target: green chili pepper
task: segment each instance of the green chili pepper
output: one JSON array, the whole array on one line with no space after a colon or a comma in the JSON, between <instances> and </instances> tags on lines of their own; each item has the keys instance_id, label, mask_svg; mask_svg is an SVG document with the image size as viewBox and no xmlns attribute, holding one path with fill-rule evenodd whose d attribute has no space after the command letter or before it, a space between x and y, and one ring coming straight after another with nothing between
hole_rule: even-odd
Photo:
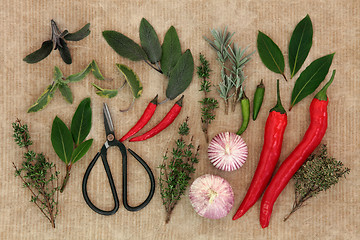
<instances>
[{"instance_id":1,"label":"green chili pepper","mask_svg":"<svg viewBox=\"0 0 360 240\"><path fill-rule=\"evenodd\" d=\"M261 107L263 100L265 91L265 87L263 83L263 81L262 79L259 85L258 84L254 95L253 106L253 120L255 121L257 117Z\"/></svg>"},{"instance_id":2,"label":"green chili pepper","mask_svg":"<svg viewBox=\"0 0 360 240\"><path fill-rule=\"evenodd\" d=\"M240 100L241 107L242 111L242 124L240 128L236 134L239 135L241 135L246 129L248 125L250 117L250 102L248 98L245 94L245 92L244 91Z\"/></svg>"}]
</instances>

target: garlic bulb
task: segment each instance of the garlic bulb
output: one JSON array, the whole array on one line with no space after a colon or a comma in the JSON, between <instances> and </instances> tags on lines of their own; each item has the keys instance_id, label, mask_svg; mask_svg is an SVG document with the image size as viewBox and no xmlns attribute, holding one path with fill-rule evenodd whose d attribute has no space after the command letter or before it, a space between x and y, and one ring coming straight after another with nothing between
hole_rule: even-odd
<instances>
[{"instance_id":1,"label":"garlic bulb","mask_svg":"<svg viewBox=\"0 0 360 240\"><path fill-rule=\"evenodd\" d=\"M211 219L219 219L225 217L229 213L232 208L234 201L234 194L232 189L229 183L224 179L218 176L207 174L197 178L193 183L189 190L189 195L191 203L194 209L200 216Z\"/></svg>"},{"instance_id":2,"label":"garlic bulb","mask_svg":"<svg viewBox=\"0 0 360 240\"><path fill-rule=\"evenodd\" d=\"M228 132L224 132L216 135L211 141L208 147L208 155L209 159L214 166L220 170L231 171L235 170L241 167L245 162L247 158L248 154L248 149L246 144L244 140L238 135L234 133Z\"/></svg>"}]
</instances>

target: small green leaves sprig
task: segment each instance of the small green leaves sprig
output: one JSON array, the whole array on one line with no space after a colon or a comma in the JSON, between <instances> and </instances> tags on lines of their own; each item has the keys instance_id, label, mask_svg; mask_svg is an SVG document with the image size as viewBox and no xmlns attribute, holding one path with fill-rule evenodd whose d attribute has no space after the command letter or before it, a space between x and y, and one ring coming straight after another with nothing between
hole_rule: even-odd
<instances>
[{"instance_id":1,"label":"small green leaves sprig","mask_svg":"<svg viewBox=\"0 0 360 240\"><path fill-rule=\"evenodd\" d=\"M64 77L62 72L56 65L54 69L54 74L53 81L36 101L28 110L28 113L32 112L36 112L41 110L45 108L53 98L55 91L58 89L66 101L72 104L73 102L73 95L69 86L69 83L77 82L82 80L86 77L89 72L92 72L95 77L99 80L103 80L105 79L101 73L96 62L93 60L86 68L86 69L78 73L71 75L67 77Z\"/></svg>"},{"instance_id":2,"label":"small green leaves sprig","mask_svg":"<svg viewBox=\"0 0 360 240\"><path fill-rule=\"evenodd\" d=\"M290 109L304 98L314 92L325 78L332 63L334 53L323 56L313 61L306 69L302 71L300 75L296 81L293 89L291 98ZM288 59L291 75L292 79L300 69L307 57L311 48L312 44L313 31L312 24L310 17L307 15L296 26L292 34L289 44L289 59ZM287 82L287 79L284 73L285 67L284 57L279 47L275 44L273 40L265 34L259 31L257 41L257 45L259 56L266 67L273 72L281 74Z\"/></svg>"},{"instance_id":3,"label":"small green leaves sprig","mask_svg":"<svg viewBox=\"0 0 360 240\"><path fill-rule=\"evenodd\" d=\"M201 109L201 113L202 131L204 132L207 144L209 142L208 129L210 123L215 119L215 115L214 110L219 107L218 106L218 102L215 98L208 97L208 93L212 90L210 89L212 85L210 79L209 81L210 73L211 71L210 66L204 55L200 53L199 57L200 59L200 66L197 67L197 72L198 76L201 80L201 87L199 91L200 91L204 92L204 97L200 102L202 106Z\"/></svg>"},{"instance_id":4,"label":"small green leaves sprig","mask_svg":"<svg viewBox=\"0 0 360 240\"><path fill-rule=\"evenodd\" d=\"M234 34L227 31L227 27L222 31L214 29L210 31L214 39L215 40L211 40L205 37L204 38L217 53L217 60L219 61L221 68L221 77L222 81L218 84L218 90L220 97L224 99L225 105L225 114L228 114L229 103L229 99L233 98L232 112L233 110L234 112L236 104L240 99L242 95L243 89L243 83L246 78L244 74L243 69L246 63L251 60L250 56L255 52L249 54L245 56L246 48L242 50L236 43L231 40Z\"/></svg>"},{"instance_id":5,"label":"small green leaves sprig","mask_svg":"<svg viewBox=\"0 0 360 240\"><path fill-rule=\"evenodd\" d=\"M52 51L58 49L61 57L66 64L71 64L72 62L70 51L65 40L70 41L79 41L86 37L90 34L90 23L86 24L83 28L78 31L74 33L70 33L65 29L62 33L59 29L55 21L51 19L51 24L52 34L51 39L43 42L41 48L30 54L26 56L23 60L28 63L32 64L40 61L47 57ZM54 47L55 44L55 49Z\"/></svg>"},{"instance_id":6,"label":"small green leaves sprig","mask_svg":"<svg viewBox=\"0 0 360 240\"><path fill-rule=\"evenodd\" d=\"M92 144L93 139L85 140L89 133L91 129L92 121L92 112L90 104L91 103L90 98L85 98L79 105L76 111L73 116L70 128L70 131L62 120L56 116L54 120L52 125L51 138L52 145L54 150L58 156L66 165L66 175L64 179L61 187L60 192L63 192L66 185L70 176L72 165L82 158L88 151Z\"/></svg>"},{"instance_id":7,"label":"small green leaves sprig","mask_svg":"<svg viewBox=\"0 0 360 240\"><path fill-rule=\"evenodd\" d=\"M346 177L346 174L349 174L350 170L349 168L343 166L342 162L328 156L327 151L327 146L323 144L318 154L312 154L307 160L294 175L293 177L295 181L295 200L291 212L284 218L284 222L296 211L303 206L303 203L314 196L315 196L322 191L325 191L337 183L342 177Z\"/></svg>"},{"instance_id":8,"label":"small green leaves sprig","mask_svg":"<svg viewBox=\"0 0 360 240\"><path fill-rule=\"evenodd\" d=\"M176 98L180 94L185 91L192 81L194 69L194 62L193 57L189 49L182 53L179 38L175 28L171 26L165 35L164 40L161 46L157 35L152 25L144 18L141 21L139 31L141 46L136 43L131 39L121 33L114 31L103 31L103 36L107 42L113 49L117 53L121 56L129 59L133 61L143 61L160 73L165 75L168 79L168 85L166 91L166 97L171 100Z\"/></svg>"},{"instance_id":9,"label":"small green leaves sprig","mask_svg":"<svg viewBox=\"0 0 360 240\"><path fill-rule=\"evenodd\" d=\"M159 181L161 198L165 207L166 213L166 218L165 223L169 223L171 215L174 208L184 193L191 179L190 174L196 171L195 170L194 164L199 162L198 158L199 146L195 147L192 143L192 137L188 144L184 138L189 135L190 130L188 124L188 117L180 126L178 131L180 138L175 141L175 146L172 151L169 158L167 152L163 157L163 163L159 166L160 170L160 174Z\"/></svg>"},{"instance_id":10,"label":"small green leaves sprig","mask_svg":"<svg viewBox=\"0 0 360 240\"><path fill-rule=\"evenodd\" d=\"M13 136L16 144L21 148L27 149L23 156L24 161L22 163L20 168L17 167L13 161L13 166L15 169L15 175L21 178L24 187L28 189L31 193L31 198L30 202L34 203L45 217L49 220L53 228L55 228L55 219L58 213L58 193L59 189L58 184L58 177L60 173L56 169L56 165L51 162L48 162L43 153L36 153L28 148L32 145L32 143L28 127L25 123L24 126L18 118L12 125L14 132Z\"/></svg>"}]
</instances>

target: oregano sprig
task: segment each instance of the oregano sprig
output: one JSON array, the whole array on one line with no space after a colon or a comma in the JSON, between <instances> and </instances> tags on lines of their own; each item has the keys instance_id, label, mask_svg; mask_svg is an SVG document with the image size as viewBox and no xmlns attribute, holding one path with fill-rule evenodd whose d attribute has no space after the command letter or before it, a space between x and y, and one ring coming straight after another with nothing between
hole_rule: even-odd
<instances>
[{"instance_id":1,"label":"oregano sprig","mask_svg":"<svg viewBox=\"0 0 360 240\"><path fill-rule=\"evenodd\" d=\"M27 149L23 156L24 161L21 163L21 167L18 168L13 161L13 166L15 169L15 176L19 176L23 183L23 186L31 192L31 198L30 202L34 203L45 217L49 220L53 228L55 228L55 219L58 213L58 193L59 189L58 184L58 177L60 173L56 169L56 165L53 163L48 161L43 153L37 153L29 148L32 144L28 127L26 124L22 124L18 118L12 125L14 133L13 135L15 143L21 148Z\"/></svg>"}]
</instances>

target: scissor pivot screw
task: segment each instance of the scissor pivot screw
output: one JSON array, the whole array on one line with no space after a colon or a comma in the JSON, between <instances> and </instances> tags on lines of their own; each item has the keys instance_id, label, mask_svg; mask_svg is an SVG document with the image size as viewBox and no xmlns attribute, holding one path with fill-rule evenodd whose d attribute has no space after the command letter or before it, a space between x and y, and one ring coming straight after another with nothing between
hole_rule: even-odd
<instances>
[{"instance_id":1,"label":"scissor pivot screw","mask_svg":"<svg viewBox=\"0 0 360 240\"><path fill-rule=\"evenodd\" d=\"M113 141L114 139L114 135L113 134L109 134L107 137L108 142L109 141Z\"/></svg>"}]
</instances>

